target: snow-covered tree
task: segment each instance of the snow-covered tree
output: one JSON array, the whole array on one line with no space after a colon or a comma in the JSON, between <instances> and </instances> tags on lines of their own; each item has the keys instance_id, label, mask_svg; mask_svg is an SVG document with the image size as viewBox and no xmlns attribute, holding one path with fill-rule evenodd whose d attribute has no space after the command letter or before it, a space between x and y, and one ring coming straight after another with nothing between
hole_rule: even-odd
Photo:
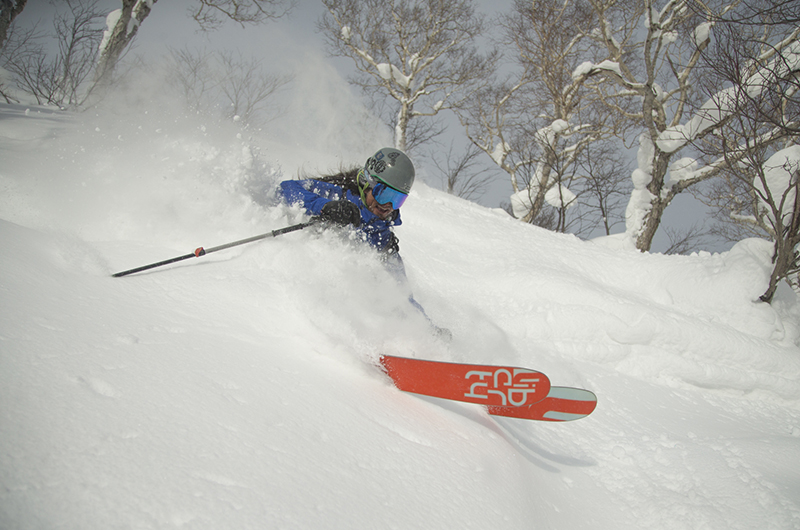
<instances>
[{"instance_id":1,"label":"snow-covered tree","mask_svg":"<svg viewBox=\"0 0 800 530\"><path fill-rule=\"evenodd\" d=\"M600 213L601 195L605 189L600 164L595 162L592 173L587 173L586 157L592 145L612 136L619 122L612 119L620 116L588 99L583 85L587 74L572 75L578 64L590 55L587 27L591 28L592 12L583 1L546 0L531 2L517 0L511 13L501 18L503 44L508 53L515 73L477 93L460 107L458 114L470 140L491 158L494 163L508 175L514 193L510 201L514 215L521 220L562 231L567 229L567 210L575 212L575 218L588 219L578 211L592 204L599 220L605 216Z\"/></svg>"},{"instance_id":2,"label":"snow-covered tree","mask_svg":"<svg viewBox=\"0 0 800 530\"><path fill-rule=\"evenodd\" d=\"M295 5L295 0L192 0L187 3L188 12L203 30L214 30L229 20L236 22L243 26L247 24L258 25L287 15Z\"/></svg>"},{"instance_id":3,"label":"snow-covered tree","mask_svg":"<svg viewBox=\"0 0 800 530\"><path fill-rule=\"evenodd\" d=\"M101 41L95 74L95 78L98 84L102 85L110 82L119 59L137 34L139 26L149 16L154 4L159 0L122 0L122 8L115 10L108 14L106 21L107 28Z\"/></svg>"},{"instance_id":4,"label":"snow-covered tree","mask_svg":"<svg viewBox=\"0 0 800 530\"><path fill-rule=\"evenodd\" d=\"M688 184L687 180L670 180L670 164L681 148L709 132L712 128L698 129L685 136L683 126L690 117L697 95L693 88L697 75L697 66L710 41L710 31L719 15L731 7L717 2L697 4L688 0L670 0L658 3L653 0L620 3L615 0L589 0L598 22L591 35L598 45L607 52L608 58L600 62L585 62L575 70L574 75L586 75L597 81L594 86L598 98L611 108L627 115L639 125L637 166L632 175L633 189L626 212L626 232L640 250L649 250L665 209ZM639 109L633 112L622 105L623 101L636 101Z\"/></svg>"},{"instance_id":5,"label":"snow-covered tree","mask_svg":"<svg viewBox=\"0 0 800 530\"><path fill-rule=\"evenodd\" d=\"M773 269L769 285L761 300L771 301L779 282L786 279L798 286L800 230L800 203L798 199L798 174L800 170L800 43L797 39L800 29L795 22L785 22L778 11L783 5L759 0L731 14L717 32L715 45L704 67L708 86L726 86L714 99L715 116L728 116L700 146L711 163L700 169L692 168L692 172L721 168L719 177L699 196L712 208L718 221L717 230L732 240L752 236L769 238L774 244ZM693 126L699 129L703 125L698 121Z\"/></svg>"},{"instance_id":6,"label":"snow-covered tree","mask_svg":"<svg viewBox=\"0 0 800 530\"><path fill-rule=\"evenodd\" d=\"M14 20L23 10L26 4L27 0L0 0L0 50L1 52L7 37L9 28Z\"/></svg>"},{"instance_id":7,"label":"snow-covered tree","mask_svg":"<svg viewBox=\"0 0 800 530\"><path fill-rule=\"evenodd\" d=\"M136 35L139 27L150 14L158 0L121 0L122 7L109 13L106 22L107 28L100 46L95 78L100 85L110 82L117 63ZM286 5L284 0L194 0L186 3L190 14L198 23L202 29L213 29L229 19L242 24L257 24L285 15L291 7Z\"/></svg>"},{"instance_id":8,"label":"snow-covered tree","mask_svg":"<svg viewBox=\"0 0 800 530\"><path fill-rule=\"evenodd\" d=\"M797 276L800 271L800 144L795 144L774 154L758 170L752 184L758 200L758 215L771 233L775 246L772 260L774 265L767 291L761 297L762 301L771 302L780 281L788 278L796 287L800 286Z\"/></svg>"},{"instance_id":9,"label":"snow-covered tree","mask_svg":"<svg viewBox=\"0 0 800 530\"><path fill-rule=\"evenodd\" d=\"M634 187L626 213L626 232L640 250L649 250L665 209L677 195L690 187L715 177L737 157L729 156L703 165L684 151L725 125L735 114L737 93L734 88L715 86L704 99L701 91L697 90L702 78L701 60L712 41L712 30L715 26L732 22L727 16L739 6L739 0L699 3L686 0L670 0L657 3L653 0L621 5L613 0L590 0L600 22L593 35L599 45L608 51L610 58L599 63L586 62L575 73L603 79L594 85L598 96L606 104L623 112L618 102L632 98L640 104L639 110L630 116L639 123L637 169L631 174ZM742 81L746 92L760 91L771 82L769 77L762 77L764 70L756 67ZM770 44L774 56L797 40L796 32L779 42ZM756 140L768 142L775 140L770 136Z\"/></svg>"},{"instance_id":10,"label":"snow-covered tree","mask_svg":"<svg viewBox=\"0 0 800 530\"><path fill-rule=\"evenodd\" d=\"M105 30L91 54L96 60L93 70L94 81L91 88L107 86L111 81L118 62L136 36L140 26L150 14L159 0L121 0L121 7L108 13L106 17ZM214 29L227 20L232 20L240 24L257 24L283 16L289 12L293 6L290 0L192 0L186 4L189 13L204 30ZM15 17L21 13L27 2L23 0L0 0L0 52L5 40L7 31ZM97 10L97 1L70 0L63 2L75 12L77 6L85 12ZM88 23L82 26L82 31L91 33L93 39L96 32ZM86 42L86 38L78 39L73 36L71 41ZM59 34L60 42L64 44L65 38ZM34 76L30 71L26 71L25 76ZM66 33L75 28L65 28ZM38 52L33 55L45 56ZM58 29L59 23L58 19L55 25Z\"/></svg>"},{"instance_id":11,"label":"snow-covered tree","mask_svg":"<svg viewBox=\"0 0 800 530\"><path fill-rule=\"evenodd\" d=\"M103 15L95 0L64 0L55 14L52 30L42 32L37 28L15 29L7 41L7 45L0 53L0 63L13 77L9 84L33 96L39 104L51 104L67 107L78 106L82 104L87 94L87 85L92 73L102 32L98 27ZM54 46L49 46L44 43L46 36L52 39Z\"/></svg>"},{"instance_id":12,"label":"snow-covered tree","mask_svg":"<svg viewBox=\"0 0 800 530\"><path fill-rule=\"evenodd\" d=\"M395 147L406 152L420 143L420 138L412 135L413 123L424 117L432 117L449 108L486 79L493 62L493 55L484 56L478 53L475 40L484 31L484 25L475 9L473 0L365 0L357 2L342 0L322 0L328 12L318 24L327 41L330 52L334 55L347 57L353 60L359 72L351 81L370 95L384 102L388 97L394 110L388 120L395 128Z\"/></svg>"}]
</instances>

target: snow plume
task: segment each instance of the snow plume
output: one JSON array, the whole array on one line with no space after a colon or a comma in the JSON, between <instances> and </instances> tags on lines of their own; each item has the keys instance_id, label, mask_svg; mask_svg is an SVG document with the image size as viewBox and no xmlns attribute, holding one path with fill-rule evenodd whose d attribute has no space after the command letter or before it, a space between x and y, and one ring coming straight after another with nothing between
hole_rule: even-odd
<instances>
[{"instance_id":1,"label":"snow plume","mask_svg":"<svg viewBox=\"0 0 800 530\"><path fill-rule=\"evenodd\" d=\"M158 77L138 76L122 86L93 108L66 118L71 133L60 135L45 150L37 151L36 144L21 147L19 155L32 157L40 171L53 176L44 189L35 190L41 183L18 181L13 186L21 193L39 194L35 205L2 201L5 208L17 212L21 221L32 227L58 225L71 230L88 240L139 239L174 247L187 244L186 234L224 239L241 233L244 227L261 225L258 201L269 195L266 191L278 177L278 168L266 161L259 146L234 122L187 111L184 105Z\"/></svg>"},{"instance_id":2,"label":"snow plume","mask_svg":"<svg viewBox=\"0 0 800 530\"><path fill-rule=\"evenodd\" d=\"M0 200L37 228L38 219L48 225L58 219L87 239L152 239L155 243L177 248L187 243L186 234L222 241L260 230L266 222L262 208L274 201L274 188L281 179L297 177L299 170L314 174L327 173L362 162L379 147L392 144L391 132L352 95L345 81L317 55L307 57L290 90L277 96L276 103L287 110L263 131L252 130L233 120L221 118L212 108L199 112L188 110L184 100L166 81L160 70L140 72L92 109L69 117L72 134L59 136L46 151L35 154L36 163L53 175L49 193L34 207L12 202L0 193ZM66 172L80 176L80 181L58 178ZM20 182L14 185L24 189L33 183ZM85 189L94 189L95 193L86 195Z\"/></svg>"},{"instance_id":3,"label":"snow plume","mask_svg":"<svg viewBox=\"0 0 800 530\"><path fill-rule=\"evenodd\" d=\"M380 147L394 144L393 131L365 107L346 82L322 55L315 51L308 51L299 63L294 73L292 89L281 96L280 103L286 110L285 114L269 124L264 136L279 142L281 159L303 167L309 171L329 172L341 166L363 161Z\"/></svg>"}]
</instances>

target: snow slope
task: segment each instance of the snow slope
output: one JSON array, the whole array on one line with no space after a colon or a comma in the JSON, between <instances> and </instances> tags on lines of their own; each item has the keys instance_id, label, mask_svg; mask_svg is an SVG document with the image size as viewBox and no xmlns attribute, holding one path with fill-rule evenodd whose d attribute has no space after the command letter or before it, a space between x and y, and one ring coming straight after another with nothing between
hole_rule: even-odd
<instances>
[{"instance_id":1,"label":"snow slope","mask_svg":"<svg viewBox=\"0 0 800 530\"><path fill-rule=\"evenodd\" d=\"M229 529L295 528L800 529L800 307L795 293L782 288L773 306L752 302L766 289L770 248L763 241L744 241L725 254L682 256L649 255L616 248L613 240L586 242L541 230L419 184L403 209L405 224L397 230L412 290L434 320L455 333L450 345L436 339L377 260L342 234L305 230L117 280L111 273L280 228L301 220L299 211L272 202L274 184L300 170L331 169L343 161L358 163L371 153L338 148L335 137L318 138L313 154L282 136L257 135L155 102L137 108L118 101L76 115L6 104L0 111L0 529L173 528ZM578 422L559 424L490 417L478 407L397 392L373 363L381 352L441 360L515 364L544 371L555 385L586 387L600 396L596 413Z\"/></svg>"}]
</instances>

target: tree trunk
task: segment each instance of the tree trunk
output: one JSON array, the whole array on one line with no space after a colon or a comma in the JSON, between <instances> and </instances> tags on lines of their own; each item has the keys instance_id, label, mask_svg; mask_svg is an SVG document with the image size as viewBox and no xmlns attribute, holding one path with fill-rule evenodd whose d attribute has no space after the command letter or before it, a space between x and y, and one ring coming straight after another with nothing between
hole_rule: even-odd
<instances>
[{"instance_id":1,"label":"tree trunk","mask_svg":"<svg viewBox=\"0 0 800 530\"><path fill-rule=\"evenodd\" d=\"M786 240L780 238L775 241L775 251L773 257L773 262L774 266L771 274L767 291L759 298L762 302L771 303L775 293L781 280L788 277L794 261L794 255L793 248L786 249Z\"/></svg>"},{"instance_id":2,"label":"tree trunk","mask_svg":"<svg viewBox=\"0 0 800 530\"><path fill-rule=\"evenodd\" d=\"M645 216L640 234L636 237L636 248L642 252L648 252L652 245L653 240L658 229L663 216L664 211L671 201L672 196L663 196L662 192L667 171L671 155L663 152L656 148L653 164L653 169L652 178L647 188L653 196L650 209Z\"/></svg>"},{"instance_id":3,"label":"tree trunk","mask_svg":"<svg viewBox=\"0 0 800 530\"><path fill-rule=\"evenodd\" d=\"M121 56L136 34L139 26L150 13L150 2L131 0L122 0L123 7L113 28L108 28L101 48L95 75L95 85L108 85L111 81L114 70ZM159 0L152 0L153 5Z\"/></svg>"},{"instance_id":4,"label":"tree trunk","mask_svg":"<svg viewBox=\"0 0 800 530\"><path fill-rule=\"evenodd\" d=\"M405 101L401 101L400 109L398 113L397 123L395 129L395 148L405 153L407 146L407 134L410 117L410 109L408 103Z\"/></svg>"},{"instance_id":5,"label":"tree trunk","mask_svg":"<svg viewBox=\"0 0 800 530\"><path fill-rule=\"evenodd\" d=\"M7 35L8 29L13 21L23 10L27 0L17 0L16 3L6 0L0 0L0 51L2 51Z\"/></svg>"},{"instance_id":6,"label":"tree trunk","mask_svg":"<svg viewBox=\"0 0 800 530\"><path fill-rule=\"evenodd\" d=\"M792 273L797 272L800 258L795 250L800 244L800 173L796 173L794 177L794 203L789 226L784 227L782 222L776 223L776 229L773 262L774 267L770 277L768 289L759 299L770 304L780 281L788 278Z\"/></svg>"}]
</instances>

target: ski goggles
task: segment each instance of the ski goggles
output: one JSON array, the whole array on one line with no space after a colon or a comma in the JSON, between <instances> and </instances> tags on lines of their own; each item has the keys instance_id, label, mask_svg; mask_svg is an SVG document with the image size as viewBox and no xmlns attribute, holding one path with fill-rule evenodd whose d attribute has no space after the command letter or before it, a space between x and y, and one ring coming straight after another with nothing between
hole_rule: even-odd
<instances>
[{"instance_id":1,"label":"ski goggles","mask_svg":"<svg viewBox=\"0 0 800 530\"><path fill-rule=\"evenodd\" d=\"M378 182L373 188L372 192L374 197L378 204L384 204L391 203L393 209L398 210L407 199L408 195L392 188L382 182Z\"/></svg>"}]
</instances>

